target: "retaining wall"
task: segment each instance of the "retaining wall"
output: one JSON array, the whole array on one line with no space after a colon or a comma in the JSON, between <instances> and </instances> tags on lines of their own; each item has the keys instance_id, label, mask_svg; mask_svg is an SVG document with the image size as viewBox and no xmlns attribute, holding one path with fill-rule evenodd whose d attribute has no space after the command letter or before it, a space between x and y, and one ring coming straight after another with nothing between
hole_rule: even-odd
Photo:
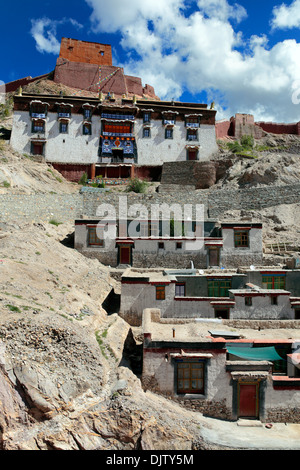
<instances>
[{"instance_id":1,"label":"retaining wall","mask_svg":"<svg viewBox=\"0 0 300 470\"><path fill-rule=\"evenodd\" d=\"M7 219L38 221L46 221L52 218L61 221L71 221L84 215L88 217L96 217L97 209L100 204L109 204L116 208L116 216L119 216L119 208L120 196L127 197L128 210L135 204L142 204L147 208L150 217L152 204L178 204L183 208L185 204L190 204L193 210L191 216L196 217L196 205L204 205L206 215L213 219L220 219L225 211L232 210L257 210L282 204L289 204L300 203L300 183L296 184L280 186L269 186L257 188L237 190L215 190L187 191L168 193L139 194L131 193L114 193L98 190L89 190L82 193L64 195L54 194L34 194L30 195L6 194L0 195L0 219ZM137 217L134 213L131 217Z\"/></svg>"}]
</instances>

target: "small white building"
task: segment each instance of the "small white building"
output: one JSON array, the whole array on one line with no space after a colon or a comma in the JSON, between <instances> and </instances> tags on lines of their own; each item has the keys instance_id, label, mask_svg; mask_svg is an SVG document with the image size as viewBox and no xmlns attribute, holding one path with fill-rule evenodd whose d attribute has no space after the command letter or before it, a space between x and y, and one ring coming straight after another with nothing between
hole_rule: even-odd
<instances>
[{"instance_id":1,"label":"small white building","mask_svg":"<svg viewBox=\"0 0 300 470\"><path fill-rule=\"evenodd\" d=\"M110 228L114 227L114 236L106 237L105 232L108 224L108 220L105 227L100 220L77 219L75 223L75 248L88 257L94 257L104 264L112 266L124 265L143 268L188 268L192 265L198 269L205 269L209 267L217 267L234 268L238 266L248 266L252 264L261 264L263 256L262 239L262 224L258 223L221 224L221 228L215 221L191 222L191 234L185 233L185 222L179 222L180 230L169 230L168 235L164 229L166 221L158 220L140 220L134 235L130 230L131 219L122 223L122 221L109 221ZM122 227L126 224L124 234Z\"/></svg>"},{"instance_id":2,"label":"small white building","mask_svg":"<svg viewBox=\"0 0 300 470\"><path fill-rule=\"evenodd\" d=\"M197 270L150 270L134 268L128 268L124 273L121 280L121 298L120 315L129 323L133 325L140 325L144 309L150 308L159 309L162 318L225 320L245 320L249 321L262 320L297 320L296 312L294 306L294 299L289 291L282 289L269 289L249 284L249 276L251 272L240 273L233 270L218 271L214 270L201 271Z\"/></svg>"},{"instance_id":3,"label":"small white building","mask_svg":"<svg viewBox=\"0 0 300 470\"><path fill-rule=\"evenodd\" d=\"M143 311L143 361L142 382L144 389L167 396L187 407L209 416L230 421L245 418L265 422L300 423L299 395L300 391L299 364L299 354L294 354L298 342L290 337L291 333L285 329L271 330L262 335L257 331L240 328L235 330L223 324L219 325L217 331L213 322L208 320L201 322L195 318L184 321L174 318L163 318L159 309L150 308ZM296 338L299 330L293 331Z\"/></svg>"}]
</instances>

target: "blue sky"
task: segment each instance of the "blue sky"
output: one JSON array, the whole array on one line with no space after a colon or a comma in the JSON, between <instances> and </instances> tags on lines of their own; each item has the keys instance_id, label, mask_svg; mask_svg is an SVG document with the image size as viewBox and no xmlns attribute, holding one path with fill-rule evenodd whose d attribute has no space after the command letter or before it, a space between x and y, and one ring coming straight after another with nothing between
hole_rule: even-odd
<instances>
[{"instance_id":1,"label":"blue sky","mask_svg":"<svg viewBox=\"0 0 300 470\"><path fill-rule=\"evenodd\" d=\"M238 112L254 114L256 120L283 122L300 121L300 0L271 1L267 0L236 1L226 0L118 0L57 0L45 1L27 0L25 9L22 0L14 0L13 5L6 2L1 5L1 17L5 19L1 25L2 42L0 80L7 82L30 75L35 76L49 72L54 69L62 36L109 44L113 47L114 65L124 67L126 74L141 76L143 83L153 85L157 95L164 99L174 99L184 101L207 102L215 101L219 119L227 118Z\"/></svg>"}]
</instances>

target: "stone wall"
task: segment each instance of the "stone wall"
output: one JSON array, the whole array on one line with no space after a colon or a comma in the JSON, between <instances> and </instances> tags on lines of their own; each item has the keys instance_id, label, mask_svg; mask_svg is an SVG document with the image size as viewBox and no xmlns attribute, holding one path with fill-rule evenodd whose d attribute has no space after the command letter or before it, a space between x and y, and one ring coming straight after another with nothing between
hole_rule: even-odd
<instances>
[{"instance_id":1,"label":"stone wall","mask_svg":"<svg viewBox=\"0 0 300 470\"><path fill-rule=\"evenodd\" d=\"M300 416L299 407L295 406L295 407L272 408L267 409L266 411L266 415L265 422L278 423L300 423Z\"/></svg>"},{"instance_id":2,"label":"stone wall","mask_svg":"<svg viewBox=\"0 0 300 470\"><path fill-rule=\"evenodd\" d=\"M99 190L74 194L63 195L49 194L33 194L29 195L8 193L0 195L0 218L5 217L38 221L54 216L63 221L71 221L84 215L88 217L95 217L100 204L110 204L116 208L116 215L118 215L119 200L120 196L127 197L127 205L144 204L151 216L151 204L180 204L183 209L185 204L193 205L193 218L196 214L196 204L205 205L205 214L214 219L221 219L224 212L231 210L257 210L282 204L294 204L300 202L300 184L278 186L269 186L257 188L238 190L206 190L162 194L156 193L149 194L121 193L110 193Z\"/></svg>"},{"instance_id":3,"label":"stone wall","mask_svg":"<svg viewBox=\"0 0 300 470\"><path fill-rule=\"evenodd\" d=\"M53 219L59 222L73 222L79 215L83 213L83 200L82 195L78 194L67 195L63 194L33 194L29 195L19 194L8 194L0 195L0 220L11 220L29 222L48 222Z\"/></svg>"},{"instance_id":4,"label":"stone wall","mask_svg":"<svg viewBox=\"0 0 300 470\"><path fill-rule=\"evenodd\" d=\"M196 189L206 189L212 186L216 183L216 164L213 162L187 161L183 161L181 162L169 162L163 164L161 182L162 186L160 189L164 190L165 185L180 185L183 189L187 186L192 186ZM172 187L169 188L171 191Z\"/></svg>"}]
</instances>

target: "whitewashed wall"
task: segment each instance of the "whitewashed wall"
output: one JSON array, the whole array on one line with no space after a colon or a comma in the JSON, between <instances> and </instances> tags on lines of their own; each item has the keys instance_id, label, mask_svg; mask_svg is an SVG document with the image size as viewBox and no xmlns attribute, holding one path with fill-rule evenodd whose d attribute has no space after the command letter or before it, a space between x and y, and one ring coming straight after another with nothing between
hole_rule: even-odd
<instances>
[{"instance_id":1,"label":"whitewashed wall","mask_svg":"<svg viewBox=\"0 0 300 470\"><path fill-rule=\"evenodd\" d=\"M207 374L205 378L206 384L205 388L206 392L205 399L218 401L225 400L229 408L231 407L232 397L231 398L232 390L229 385L230 377L225 368L226 354L216 354L212 353L213 357L208 360L207 369ZM175 395L174 377L175 373L175 364L171 361L166 362L165 357L165 353L160 353L148 351L144 352L143 375L148 376L153 376L157 382L161 392L170 395Z\"/></svg>"},{"instance_id":2,"label":"whitewashed wall","mask_svg":"<svg viewBox=\"0 0 300 470\"><path fill-rule=\"evenodd\" d=\"M289 295L278 295L278 305L271 305L271 295L263 295L261 296L252 296L252 306L245 306L245 297L235 296L234 299L236 303L235 308L231 309L231 318L246 319L252 320L263 319L263 320L268 319L276 320L285 319L294 319L294 309L291 308L290 299ZM272 291L273 295L276 291Z\"/></svg>"},{"instance_id":3,"label":"whitewashed wall","mask_svg":"<svg viewBox=\"0 0 300 470\"><path fill-rule=\"evenodd\" d=\"M216 141L215 126L211 125L201 125L198 131L198 141L186 141L186 134L187 130L184 122L176 122L173 132L173 139L165 139L165 128L161 120L151 120L151 138L143 138L143 120L137 118L135 125L135 134L137 139L138 161L138 165L161 165L165 162L186 161L187 157L186 145L191 144L200 145L198 160L203 161L208 160L211 155L218 150Z\"/></svg>"},{"instance_id":4,"label":"whitewashed wall","mask_svg":"<svg viewBox=\"0 0 300 470\"><path fill-rule=\"evenodd\" d=\"M249 248L235 248L234 239L234 230L232 229L223 228L222 232L223 236L223 253L227 255L228 254L242 255L257 254L262 254L262 230L260 229L253 228L249 231L250 243ZM241 226L241 232L243 229Z\"/></svg>"},{"instance_id":5,"label":"whitewashed wall","mask_svg":"<svg viewBox=\"0 0 300 470\"><path fill-rule=\"evenodd\" d=\"M46 120L45 134L40 134L32 133L32 121L29 112L18 111L14 113L12 136L11 134L11 147L20 153L31 153L31 140L38 137L45 138L47 141L45 148L45 158L47 162L65 163L86 164L97 163L100 133L100 122L99 117L92 117L92 135L83 135L83 115L72 115L69 125L68 134L59 133L60 124L57 118L57 113L48 113Z\"/></svg>"},{"instance_id":6,"label":"whitewashed wall","mask_svg":"<svg viewBox=\"0 0 300 470\"><path fill-rule=\"evenodd\" d=\"M137 143L139 165L161 165L165 162L183 161L187 159L186 145L190 143L200 145L199 154L200 161L208 160L217 149L215 130L215 125L201 125L198 131L199 141L191 142L186 141L186 128L184 122L177 122L174 128L173 139L165 139L165 128L160 120L153 120L151 124L151 138L143 138L143 123L142 119L137 119L135 125L135 132ZM46 121L46 132L40 136L47 139L45 150L45 157L47 162L85 164L98 163L98 156L101 127L101 121L99 116L92 116L92 136L83 135L83 115L73 114L70 121L68 134L60 134L59 129L59 123L56 113L49 112ZM31 139L40 135L31 133L32 121L28 111L15 111L14 115L11 142L12 148L20 153L31 153Z\"/></svg>"}]
</instances>

